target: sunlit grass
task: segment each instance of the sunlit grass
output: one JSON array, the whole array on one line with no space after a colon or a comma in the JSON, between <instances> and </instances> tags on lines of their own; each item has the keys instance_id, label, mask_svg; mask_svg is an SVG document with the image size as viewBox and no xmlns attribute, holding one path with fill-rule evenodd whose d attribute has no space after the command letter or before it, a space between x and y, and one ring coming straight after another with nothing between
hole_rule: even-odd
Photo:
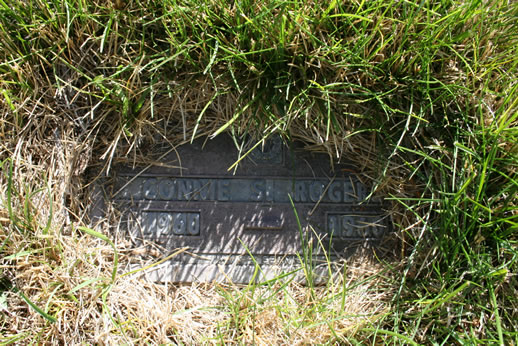
<instances>
[{"instance_id":1,"label":"sunlit grass","mask_svg":"<svg viewBox=\"0 0 518 346\"><path fill-rule=\"evenodd\" d=\"M318 342L457 343L518 343L517 259L518 199L518 29L518 4L506 1L357 1L347 2L175 0L148 1L14 0L0 2L0 159L3 163L0 181L0 241L2 273L26 298L5 287L1 289L8 302L2 306L2 338L40 342L67 341L146 342L269 342L310 342L313 335L324 335ZM162 138L173 146L203 135L215 135L224 131L232 134L238 144L252 136L259 138L280 132L285 138L304 140L312 150L327 151L332 157L351 160L363 170L362 179L388 199L395 233L400 244L398 261L386 263L381 271L355 271L355 279L349 282L346 270L335 286L301 288L292 286L204 287L192 287L192 296L176 295L153 284L136 285L129 275L115 280L115 253L120 255L119 272L132 255L121 243L115 251L100 237L104 231L78 232L76 226L87 224L84 186L92 180L88 169L106 174L121 156L137 160L142 146L155 144ZM353 296L366 291L367 320L342 312L350 291ZM110 294L103 294L105 278L114 279ZM373 284L354 291L364 281ZM60 328L50 326L55 317ZM141 304L146 295L150 304Z\"/></svg>"}]
</instances>

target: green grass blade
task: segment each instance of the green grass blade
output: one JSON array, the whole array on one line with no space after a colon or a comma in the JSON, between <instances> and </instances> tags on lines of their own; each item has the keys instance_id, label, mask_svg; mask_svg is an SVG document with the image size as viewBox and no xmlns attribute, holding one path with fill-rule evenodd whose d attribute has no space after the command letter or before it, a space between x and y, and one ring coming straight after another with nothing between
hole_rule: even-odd
<instances>
[{"instance_id":1,"label":"green grass blade","mask_svg":"<svg viewBox=\"0 0 518 346\"><path fill-rule=\"evenodd\" d=\"M21 291L17 289L17 292L24 301L33 309L39 314L47 320L52 323L54 323L58 320L55 317L50 315L41 309L35 304L26 296Z\"/></svg>"}]
</instances>

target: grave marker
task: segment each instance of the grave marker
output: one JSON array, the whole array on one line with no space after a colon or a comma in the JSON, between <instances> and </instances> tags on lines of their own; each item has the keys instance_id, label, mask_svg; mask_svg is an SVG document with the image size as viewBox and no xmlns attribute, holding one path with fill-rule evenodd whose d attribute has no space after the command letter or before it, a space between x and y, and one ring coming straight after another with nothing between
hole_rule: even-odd
<instances>
[{"instance_id":1,"label":"grave marker","mask_svg":"<svg viewBox=\"0 0 518 346\"><path fill-rule=\"evenodd\" d=\"M150 280L182 282L223 280L229 277L233 282L246 283L254 276L255 261L261 268L258 281L301 267L297 254L302 252L303 238L313 239L315 266L320 259L322 268L314 271L324 279L327 271L320 243L334 259L353 249L378 240L388 231L389 225L383 213L380 199L365 201L367 190L354 174L354 168L346 164L331 164L327 155L313 153L303 150L300 144L294 143L289 147L278 136L259 146L240 162L235 172L227 170L240 157L230 136L221 135L212 140L199 140L179 147L163 159L164 165L132 169L127 166L117 167L113 182L103 186L108 199L123 215L120 227L126 231L136 247L151 242L170 252L187 246L189 250L145 272Z\"/></svg>"}]
</instances>

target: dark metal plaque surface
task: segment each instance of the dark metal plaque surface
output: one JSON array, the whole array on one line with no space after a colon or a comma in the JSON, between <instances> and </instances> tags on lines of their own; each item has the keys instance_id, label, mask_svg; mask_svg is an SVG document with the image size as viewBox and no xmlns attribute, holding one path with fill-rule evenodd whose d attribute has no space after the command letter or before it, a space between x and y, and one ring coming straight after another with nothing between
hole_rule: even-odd
<instances>
[{"instance_id":1,"label":"dark metal plaque surface","mask_svg":"<svg viewBox=\"0 0 518 346\"><path fill-rule=\"evenodd\" d=\"M234 282L247 283L252 278L257 263L261 269L258 280L267 279L282 272L287 272L301 266L297 254L302 253L302 242L313 238L315 259L322 258L322 246L333 257L345 254L347 250L380 238L387 232L389 226L378 199L366 201L367 191L357 179L351 166L330 163L327 155L305 151L297 144L286 145L278 136L255 149L233 170L228 170L239 158L239 153L230 136L220 136L212 140L200 140L179 147L163 158L160 165L143 168L118 167L113 182L104 187L109 200L123 215L122 227L136 246L153 243L170 252L187 246L189 250L146 272L151 280L182 282L224 280L228 278ZM327 272L324 264L321 274Z\"/></svg>"}]
</instances>

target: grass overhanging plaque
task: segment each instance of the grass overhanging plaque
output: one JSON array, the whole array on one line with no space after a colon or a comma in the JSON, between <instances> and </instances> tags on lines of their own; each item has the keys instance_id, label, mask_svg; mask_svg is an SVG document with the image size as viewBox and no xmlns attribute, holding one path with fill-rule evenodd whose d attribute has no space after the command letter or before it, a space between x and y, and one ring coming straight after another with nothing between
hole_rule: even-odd
<instances>
[{"instance_id":1,"label":"grass overhanging plaque","mask_svg":"<svg viewBox=\"0 0 518 346\"><path fill-rule=\"evenodd\" d=\"M135 247L152 244L163 251L163 258L181 248L188 249L164 262L143 271L148 279L155 281L190 282L203 282L231 280L237 283L247 283L253 278L259 281L296 270L311 252L312 258L310 262L316 275L327 276L327 258L337 258L366 243L374 243L387 233L389 224L379 199L366 200L367 191L348 164L331 164L328 155L309 152L296 142L286 145L280 137L275 137L258 146L238 164L235 170L228 170L240 157L231 136L221 135L211 140L202 139L178 147L163 157L160 164L133 168L129 165L115 167L113 178L101 185L102 201L95 209L93 216L100 216L99 208L104 209L109 202L120 214L120 224L117 228L124 231Z\"/></svg>"}]
</instances>

